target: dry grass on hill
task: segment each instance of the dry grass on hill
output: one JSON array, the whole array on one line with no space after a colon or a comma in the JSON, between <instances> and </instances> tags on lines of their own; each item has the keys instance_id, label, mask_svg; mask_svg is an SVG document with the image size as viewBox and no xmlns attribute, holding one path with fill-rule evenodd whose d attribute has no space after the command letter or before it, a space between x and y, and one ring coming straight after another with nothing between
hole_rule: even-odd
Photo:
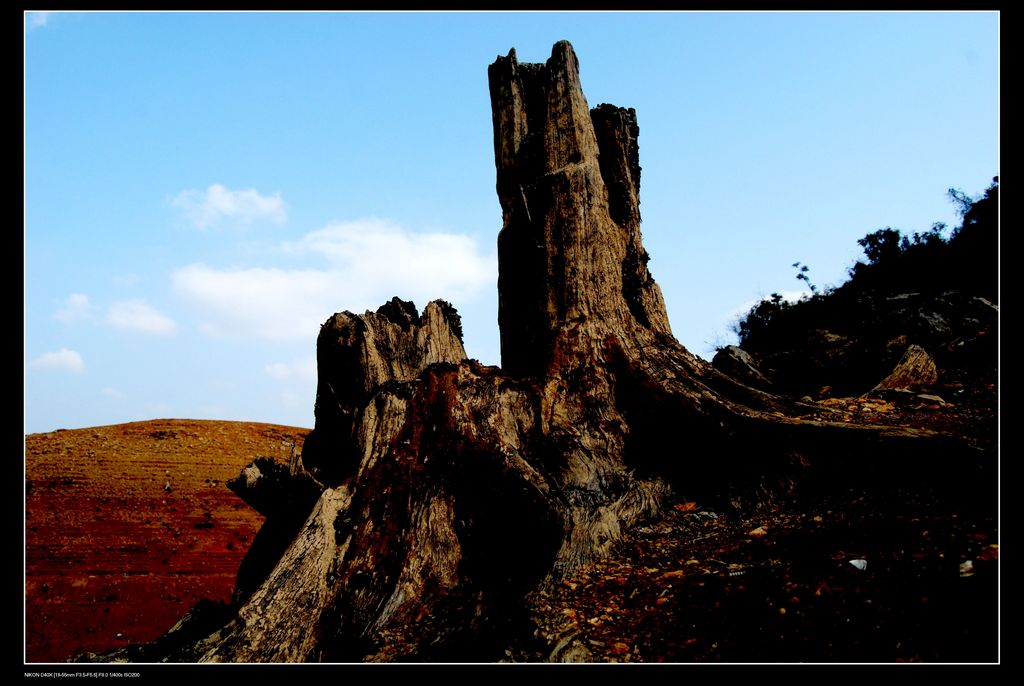
<instances>
[{"instance_id":1,"label":"dry grass on hill","mask_svg":"<svg viewBox=\"0 0 1024 686\"><path fill-rule=\"evenodd\" d=\"M224 482L236 476L257 454L288 461L294 447L300 450L309 429L257 423L187 420L155 420L142 422L29 435L25 437L26 631L26 660L30 662L63 661L83 651L96 651L152 640L168 629L201 597L228 600L240 562L264 519L227 488Z\"/></svg>"}]
</instances>

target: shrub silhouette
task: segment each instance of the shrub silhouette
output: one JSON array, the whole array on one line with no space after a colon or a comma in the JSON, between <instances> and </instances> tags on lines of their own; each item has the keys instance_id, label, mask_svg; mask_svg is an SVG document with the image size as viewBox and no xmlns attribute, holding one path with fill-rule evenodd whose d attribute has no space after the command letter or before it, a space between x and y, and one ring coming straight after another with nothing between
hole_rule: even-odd
<instances>
[{"instance_id":1,"label":"shrub silhouette","mask_svg":"<svg viewBox=\"0 0 1024 686\"><path fill-rule=\"evenodd\" d=\"M891 226L872 232L857 242L864 249L865 261L857 261L849 271L849 280L836 288L812 289L812 294L792 303L776 292L756 304L734 327L741 347L757 356L768 370L776 372L793 391L812 391L824 377L837 389L856 390L868 379L885 372L893 353L885 344L906 334L915 335L914 322L899 321L889 300L937 298L955 291L966 297L980 296L994 303L998 303L998 176L983 194L973 199L955 188L948 191L963 220L945 239L946 225L937 222L927 231L905 236ZM796 262L797 278L810 285L806 265ZM864 364L851 364L850 349Z\"/></svg>"}]
</instances>

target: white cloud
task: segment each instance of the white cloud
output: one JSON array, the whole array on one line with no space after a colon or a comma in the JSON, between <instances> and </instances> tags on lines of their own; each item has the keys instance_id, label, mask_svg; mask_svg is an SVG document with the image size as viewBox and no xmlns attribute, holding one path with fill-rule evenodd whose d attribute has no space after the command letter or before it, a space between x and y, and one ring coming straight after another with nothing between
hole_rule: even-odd
<instances>
[{"instance_id":1,"label":"white cloud","mask_svg":"<svg viewBox=\"0 0 1024 686\"><path fill-rule=\"evenodd\" d=\"M46 26L52 15L56 14L56 12L48 11L35 11L31 12L28 12L28 25L29 29L34 29Z\"/></svg>"},{"instance_id":2,"label":"white cloud","mask_svg":"<svg viewBox=\"0 0 1024 686\"><path fill-rule=\"evenodd\" d=\"M220 184L212 184L205 191L193 190L182 191L170 202L173 206L182 210L188 220L201 230L218 225L223 219L232 218L246 224L261 220L283 223L287 220L286 207L280 192L270 196L262 195L254 189L233 191Z\"/></svg>"},{"instance_id":3,"label":"white cloud","mask_svg":"<svg viewBox=\"0 0 1024 686\"><path fill-rule=\"evenodd\" d=\"M125 393L121 391L110 387L106 387L101 389L101 393L105 396L117 400L125 399L127 397Z\"/></svg>"},{"instance_id":4,"label":"white cloud","mask_svg":"<svg viewBox=\"0 0 1024 686\"><path fill-rule=\"evenodd\" d=\"M312 255L327 261L327 268L286 269L276 268L219 269L196 263L177 270L173 276L174 291L198 304L206 317L202 329L210 334L254 337L271 340L311 340L321 325L335 311L374 309L396 295L422 307L429 301L441 297L458 306L496 283L496 258L480 254L472 238L461 234L411 232L385 220L372 219L331 225L283 246L284 251L293 255Z\"/></svg>"},{"instance_id":5,"label":"white cloud","mask_svg":"<svg viewBox=\"0 0 1024 686\"><path fill-rule=\"evenodd\" d=\"M474 291L491 281L496 268L476 252L475 240L464 234L411 232L388 220L368 219L334 224L308 234L296 243L285 244L287 250L302 253L314 253L324 256L336 269L345 271L356 281L382 285L400 292L423 292L435 289L457 293L469 290Z\"/></svg>"},{"instance_id":6,"label":"white cloud","mask_svg":"<svg viewBox=\"0 0 1024 686\"><path fill-rule=\"evenodd\" d=\"M167 335L176 331L177 325L173 320L162 314L141 300L134 300L114 303L109 307L106 320L108 324L119 329L157 335Z\"/></svg>"},{"instance_id":7,"label":"white cloud","mask_svg":"<svg viewBox=\"0 0 1024 686\"><path fill-rule=\"evenodd\" d=\"M91 306L88 296L84 294L76 293L70 295L56 312L54 318L66 324L71 324L88 319L91 313Z\"/></svg>"},{"instance_id":8,"label":"white cloud","mask_svg":"<svg viewBox=\"0 0 1024 686\"><path fill-rule=\"evenodd\" d=\"M319 325L334 311L325 303L343 297L340 291L332 298L340 285L334 274L313 270L287 270L276 268L257 268L237 270L219 270L199 264L178 269L172 276L175 291L198 304L206 317L201 327L205 333L224 336L253 337L276 341L307 340L318 331Z\"/></svg>"},{"instance_id":9,"label":"white cloud","mask_svg":"<svg viewBox=\"0 0 1024 686\"><path fill-rule=\"evenodd\" d=\"M308 358L297 359L290 363L283 363L281 362L269 364L264 367L265 373L273 379L284 381L294 380L307 381L315 381L317 377L317 368L315 358L307 357Z\"/></svg>"},{"instance_id":10,"label":"white cloud","mask_svg":"<svg viewBox=\"0 0 1024 686\"><path fill-rule=\"evenodd\" d=\"M58 351L44 353L28 363L28 368L41 371L56 371L77 373L81 373L84 369L84 363L80 354L76 351L63 348Z\"/></svg>"}]
</instances>

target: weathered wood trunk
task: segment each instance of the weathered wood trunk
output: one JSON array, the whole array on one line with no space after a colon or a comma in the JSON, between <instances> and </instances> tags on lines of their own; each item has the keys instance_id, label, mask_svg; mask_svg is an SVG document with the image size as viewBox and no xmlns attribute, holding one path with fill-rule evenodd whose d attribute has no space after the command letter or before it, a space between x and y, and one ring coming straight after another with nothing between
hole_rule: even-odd
<instances>
[{"instance_id":1,"label":"weathered wood trunk","mask_svg":"<svg viewBox=\"0 0 1024 686\"><path fill-rule=\"evenodd\" d=\"M569 43L560 42L546 64L519 64L513 51L489 67L498 194L504 216L498 244L501 369L465 359L458 316L446 302L432 302L420 315L412 304L395 299L372 314L337 313L323 325L317 343L319 375L315 427L299 460L272 475L249 472L231 486L269 518L240 575L235 608L186 618L169 636L140 654L151 660L241 661L496 660L504 624L515 619L526 592L609 552L630 526L658 515L672 489L739 506L787 491L803 472L840 470L844 455L862 454L883 444L917 441L927 433L895 428L850 429L839 424L798 419L799 404L743 385L691 354L672 337L662 294L649 273L640 233L638 128L634 111L606 105L590 110L582 91L576 57Z\"/></svg>"}]
</instances>

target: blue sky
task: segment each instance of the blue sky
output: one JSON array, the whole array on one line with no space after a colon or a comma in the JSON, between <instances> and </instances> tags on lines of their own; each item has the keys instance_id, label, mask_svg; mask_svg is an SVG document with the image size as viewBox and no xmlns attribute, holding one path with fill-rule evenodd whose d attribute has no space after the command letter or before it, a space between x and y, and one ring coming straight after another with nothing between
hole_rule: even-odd
<instances>
[{"instance_id":1,"label":"blue sky","mask_svg":"<svg viewBox=\"0 0 1024 686\"><path fill-rule=\"evenodd\" d=\"M496 239L502 218L496 196L487 66L514 46L521 61L545 61L557 39L574 43L588 101L637 108L640 131L642 229L653 274L663 289L674 333L693 353L710 358L714 346L736 342L730 326L751 302L773 292L800 292L792 262L803 262L817 286L838 285L860 253L855 240L886 225L910 232L958 219L945 191L952 186L977 195L998 172L998 13L618 13L28 13L25 18L25 429L27 433L165 417L251 420L313 426L316 328L334 311L374 309L394 294L417 303L444 297L461 311L469 356L498 365Z\"/></svg>"}]
</instances>

